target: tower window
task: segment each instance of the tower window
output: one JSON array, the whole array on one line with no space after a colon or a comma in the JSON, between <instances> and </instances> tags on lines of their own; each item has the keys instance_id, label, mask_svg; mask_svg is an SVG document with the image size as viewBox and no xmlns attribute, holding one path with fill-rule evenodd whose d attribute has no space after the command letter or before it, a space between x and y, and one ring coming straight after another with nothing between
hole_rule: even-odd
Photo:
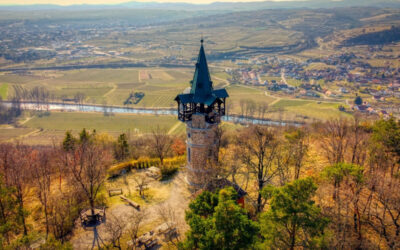
<instances>
[{"instance_id":1,"label":"tower window","mask_svg":"<svg viewBox=\"0 0 400 250\"><path fill-rule=\"evenodd\" d=\"M191 162L191 150L192 149L188 148L188 162Z\"/></svg>"},{"instance_id":2,"label":"tower window","mask_svg":"<svg viewBox=\"0 0 400 250\"><path fill-rule=\"evenodd\" d=\"M188 138L191 138L191 134L189 132L187 135Z\"/></svg>"}]
</instances>

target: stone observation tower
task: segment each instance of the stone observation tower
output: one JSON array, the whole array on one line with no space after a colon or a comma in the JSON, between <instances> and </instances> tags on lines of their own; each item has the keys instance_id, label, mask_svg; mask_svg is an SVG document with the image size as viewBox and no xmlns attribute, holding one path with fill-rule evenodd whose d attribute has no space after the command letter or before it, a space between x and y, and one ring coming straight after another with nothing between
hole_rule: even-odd
<instances>
[{"instance_id":1,"label":"stone observation tower","mask_svg":"<svg viewBox=\"0 0 400 250\"><path fill-rule=\"evenodd\" d=\"M225 103L226 99L229 95L225 89L213 89L213 85L210 76L203 45L203 39L202 39L193 79L191 83L190 91L186 90L183 94L179 94L175 99L178 104L178 119L186 123L187 131L187 181L192 185L196 187L202 187L207 180L209 166L214 164L208 164L218 159L218 150L219 140L217 136L217 129L221 119L221 116L225 115Z\"/></svg>"}]
</instances>

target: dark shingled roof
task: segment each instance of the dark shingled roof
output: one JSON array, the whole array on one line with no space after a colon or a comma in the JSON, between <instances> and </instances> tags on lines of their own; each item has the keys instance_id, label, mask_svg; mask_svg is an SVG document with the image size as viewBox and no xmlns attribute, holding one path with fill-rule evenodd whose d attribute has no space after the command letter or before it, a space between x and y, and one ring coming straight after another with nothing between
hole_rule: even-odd
<instances>
[{"instance_id":1,"label":"dark shingled roof","mask_svg":"<svg viewBox=\"0 0 400 250\"><path fill-rule=\"evenodd\" d=\"M204 189L211 192L214 192L218 190L222 189L226 187L233 187L234 189L238 194L238 199L247 195L247 192L243 190L240 186L224 178L218 178L220 179L215 179L207 184Z\"/></svg>"},{"instance_id":2,"label":"dark shingled roof","mask_svg":"<svg viewBox=\"0 0 400 250\"><path fill-rule=\"evenodd\" d=\"M221 98L225 98L229 96L225 89L221 89L213 90L212 82L210 76L206 58L203 45L203 40L202 40L195 71L193 79L191 82L191 90L189 94L181 94L176 97L175 100L180 100L181 103L202 103L208 105L210 105L214 103L216 99Z\"/></svg>"}]
</instances>

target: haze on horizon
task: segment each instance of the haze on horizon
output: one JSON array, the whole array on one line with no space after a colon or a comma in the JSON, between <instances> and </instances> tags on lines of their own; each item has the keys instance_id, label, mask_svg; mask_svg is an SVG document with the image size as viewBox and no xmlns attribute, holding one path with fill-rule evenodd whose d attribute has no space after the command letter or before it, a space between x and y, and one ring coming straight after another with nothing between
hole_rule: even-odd
<instances>
[{"instance_id":1,"label":"haze on horizon","mask_svg":"<svg viewBox=\"0 0 400 250\"><path fill-rule=\"evenodd\" d=\"M131 0L67 0L69 1L61 0L0 0L0 5L23 5L46 4L51 4L68 6L69 5L74 5L89 4L93 5L100 4L104 4L109 5L125 3ZM184 3L203 4L207 4L215 2L253 2L257 1L260 2L266 0L191 0L193 1L187 0L132 0L139 2L148 2L171 3ZM270 1L308 1L306 0L267 0Z\"/></svg>"}]
</instances>

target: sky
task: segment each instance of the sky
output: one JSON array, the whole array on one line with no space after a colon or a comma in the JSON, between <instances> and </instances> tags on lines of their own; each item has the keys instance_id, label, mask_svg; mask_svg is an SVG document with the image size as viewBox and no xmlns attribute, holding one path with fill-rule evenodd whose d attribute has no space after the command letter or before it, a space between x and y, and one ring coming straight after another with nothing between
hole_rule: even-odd
<instances>
[{"instance_id":1,"label":"sky","mask_svg":"<svg viewBox=\"0 0 400 250\"><path fill-rule=\"evenodd\" d=\"M0 0L0 5L20 5L43 4L50 4L65 5L88 4L117 4L127 2L132 0ZM205 4L218 1L219 2L245 2L264 1L262 0L133 0L139 2L188 2L198 4ZM284 0L273 0L276 1L286 1Z\"/></svg>"}]
</instances>

